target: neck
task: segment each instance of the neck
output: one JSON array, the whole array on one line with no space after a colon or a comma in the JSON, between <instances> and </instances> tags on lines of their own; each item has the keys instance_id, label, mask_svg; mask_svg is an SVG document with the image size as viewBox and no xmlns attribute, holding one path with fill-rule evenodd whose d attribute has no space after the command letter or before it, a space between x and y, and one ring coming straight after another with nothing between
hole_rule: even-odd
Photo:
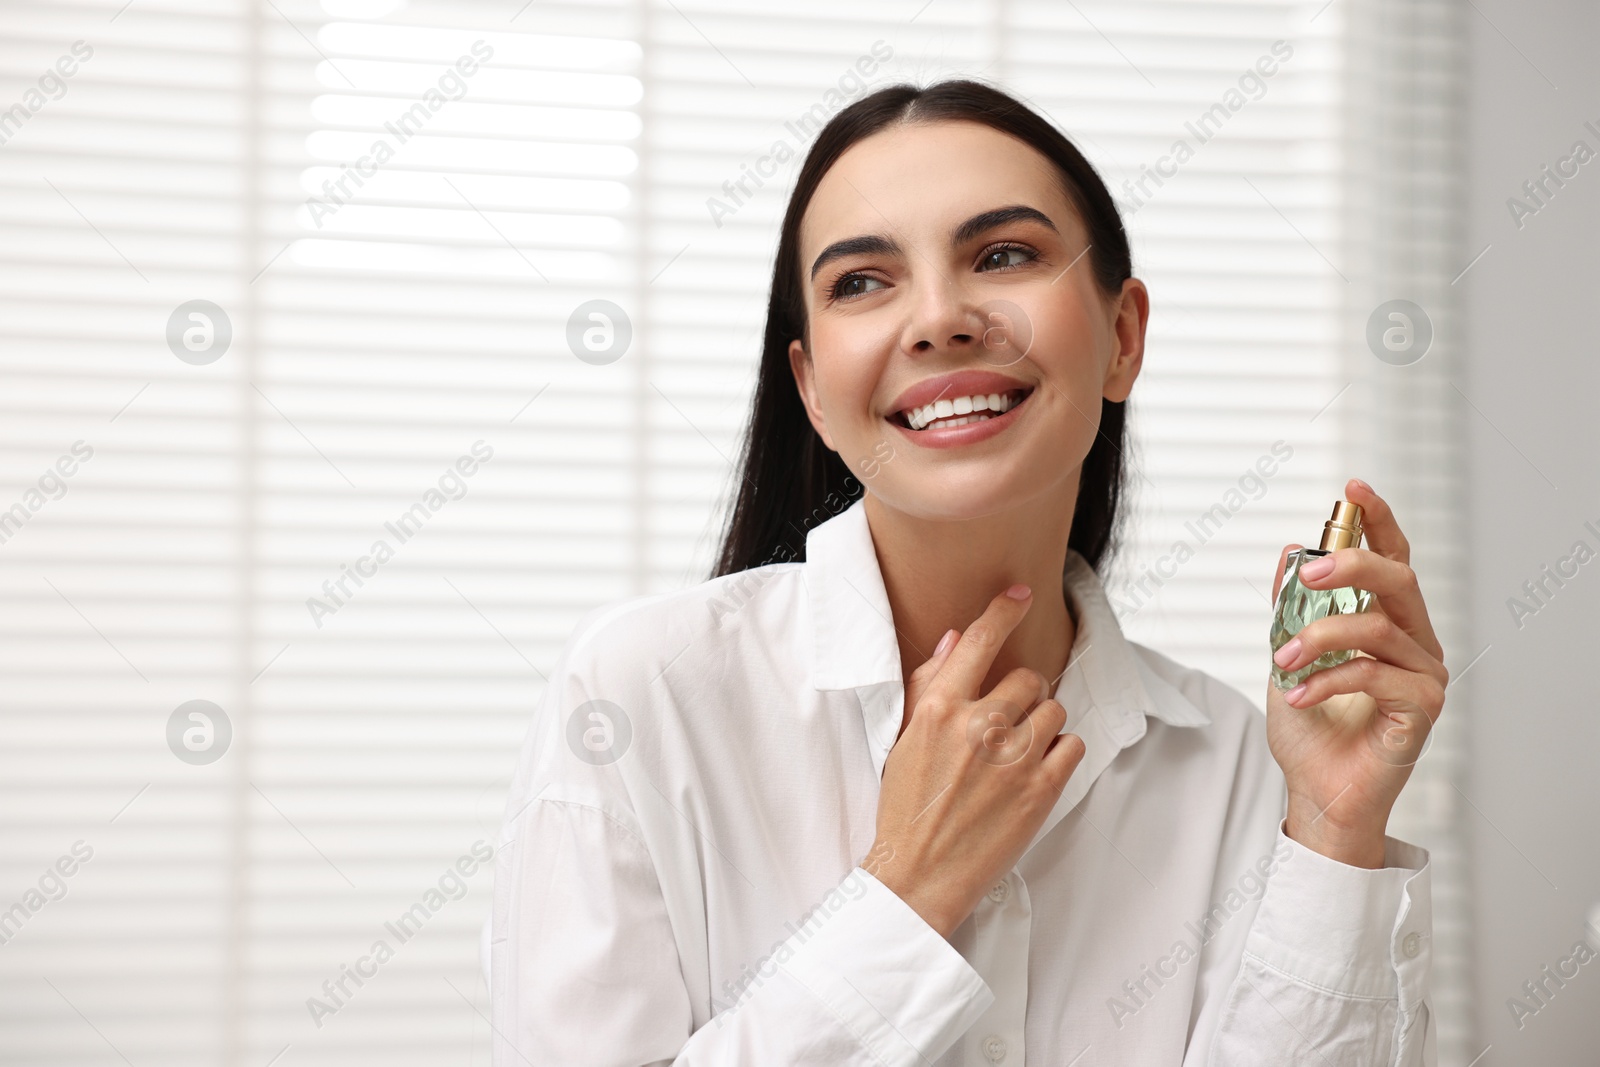
<instances>
[{"instance_id":1,"label":"neck","mask_svg":"<svg viewBox=\"0 0 1600 1067\"><path fill-rule=\"evenodd\" d=\"M1000 649L979 691L982 696L1017 666L1033 668L1054 685L1066 667L1076 628L1067 606L1062 580L1078 482L1075 477L1061 492L1041 494L1019 506L977 518L961 520L924 519L893 509L867 493L866 513L897 633L904 679L929 659L942 634L952 628L962 632L983 613L992 599L1014 583L1023 582L1032 588L1033 603Z\"/></svg>"}]
</instances>

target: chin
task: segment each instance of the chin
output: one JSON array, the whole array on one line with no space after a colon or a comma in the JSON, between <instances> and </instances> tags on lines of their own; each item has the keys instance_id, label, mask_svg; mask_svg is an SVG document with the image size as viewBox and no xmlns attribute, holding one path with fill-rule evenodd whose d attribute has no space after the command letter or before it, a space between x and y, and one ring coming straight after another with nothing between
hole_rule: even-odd
<instances>
[{"instance_id":1,"label":"chin","mask_svg":"<svg viewBox=\"0 0 1600 1067\"><path fill-rule=\"evenodd\" d=\"M976 470L970 478L953 478L936 471L929 471L926 480L909 478L903 471L896 484L868 485L868 492L875 496L881 505L917 519L937 521L964 521L984 518L1016 506L1032 495L1019 485L1013 486L1010 479L997 480ZM1035 481L1027 484L1037 487L1040 483Z\"/></svg>"}]
</instances>

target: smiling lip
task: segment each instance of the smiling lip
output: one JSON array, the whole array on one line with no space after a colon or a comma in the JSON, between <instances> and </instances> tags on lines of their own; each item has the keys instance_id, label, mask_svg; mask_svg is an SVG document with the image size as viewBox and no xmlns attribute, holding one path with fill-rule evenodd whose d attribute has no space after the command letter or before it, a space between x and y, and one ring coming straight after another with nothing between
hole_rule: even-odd
<instances>
[{"instance_id":1,"label":"smiling lip","mask_svg":"<svg viewBox=\"0 0 1600 1067\"><path fill-rule=\"evenodd\" d=\"M1030 389L1023 398L1002 414L952 427L914 430L891 417L886 420L901 434L920 446L940 449L960 447L977 443L1003 432L1021 417L1021 412L1029 408L1029 402L1036 389Z\"/></svg>"},{"instance_id":2,"label":"smiling lip","mask_svg":"<svg viewBox=\"0 0 1600 1067\"><path fill-rule=\"evenodd\" d=\"M923 380L907 389L894 401L889 420L894 421L894 416L944 398L953 399L970 395L1004 393L1032 388L1032 383L992 371L967 370Z\"/></svg>"}]
</instances>

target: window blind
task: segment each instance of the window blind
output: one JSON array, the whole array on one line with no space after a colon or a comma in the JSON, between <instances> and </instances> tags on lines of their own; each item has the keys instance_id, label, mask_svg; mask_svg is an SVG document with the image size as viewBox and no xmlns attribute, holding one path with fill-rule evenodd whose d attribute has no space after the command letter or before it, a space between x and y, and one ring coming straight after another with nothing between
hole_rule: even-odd
<instances>
[{"instance_id":1,"label":"window blind","mask_svg":"<svg viewBox=\"0 0 1600 1067\"><path fill-rule=\"evenodd\" d=\"M0 949L0 1047L28 1063L487 1063L488 1005L477 953L491 885L478 842L493 843L517 750L555 655L577 617L601 601L677 588L708 574L750 396L779 217L809 135L803 121L883 83L977 74L1017 91L1076 138L1121 201L1154 308L1146 369L1134 393L1135 521L1108 581L1130 634L1261 697L1271 567L1282 542L1313 537L1348 473L1362 473L1413 513L1433 604L1446 606L1458 481L1423 481L1405 449L1436 456L1455 424L1443 378L1450 337L1412 367L1382 365L1363 350L1366 312L1392 292L1443 309L1460 256L1448 228L1454 20L1443 4L1209 2L808 5L802 12L724 2L511 3L375 0L88 0L7 6L0 60L0 125L2 505L19 502L26 516L0 525L0 582L15 609L5 622L0 907L25 906ZM1449 841L1447 737L1418 770L1419 825ZM1209 514L1208 539L1176 570L1159 559ZM1461 1041L1466 996L1446 993L1441 1037ZM1465 932L1440 922L1438 953ZM779 141L794 157L762 174Z\"/></svg>"}]
</instances>

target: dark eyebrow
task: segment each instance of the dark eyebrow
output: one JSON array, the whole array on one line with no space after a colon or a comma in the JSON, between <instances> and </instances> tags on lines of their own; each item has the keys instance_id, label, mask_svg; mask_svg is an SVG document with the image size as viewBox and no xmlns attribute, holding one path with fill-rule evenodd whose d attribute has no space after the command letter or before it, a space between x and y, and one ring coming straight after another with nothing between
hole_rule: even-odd
<instances>
[{"instance_id":1,"label":"dark eyebrow","mask_svg":"<svg viewBox=\"0 0 1600 1067\"><path fill-rule=\"evenodd\" d=\"M992 229L1008 223L1027 220L1041 223L1054 232L1060 232L1051 220L1041 211L1025 205L1012 205L979 213L957 226L952 233L952 243L959 246ZM900 245L892 239L877 235L863 235L838 241L824 249L815 260L809 275L813 281L822 267L832 260L860 254L893 256L901 252Z\"/></svg>"}]
</instances>

